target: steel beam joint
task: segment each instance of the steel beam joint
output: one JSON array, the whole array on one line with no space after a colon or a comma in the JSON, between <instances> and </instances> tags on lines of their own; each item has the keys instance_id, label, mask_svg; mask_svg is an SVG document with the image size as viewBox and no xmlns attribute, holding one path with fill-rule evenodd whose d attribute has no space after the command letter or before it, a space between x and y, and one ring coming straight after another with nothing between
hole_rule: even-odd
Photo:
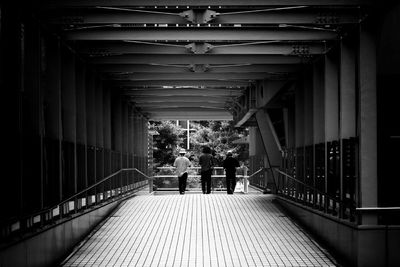
<instances>
[{"instance_id":1,"label":"steel beam joint","mask_svg":"<svg viewBox=\"0 0 400 267\"><path fill-rule=\"evenodd\" d=\"M189 10L179 13L180 16L188 21L192 23L201 24L203 24L208 23L216 18L219 14L220 13L211 10L205 9L207 10Z\"/></svg>"}]
</instances>

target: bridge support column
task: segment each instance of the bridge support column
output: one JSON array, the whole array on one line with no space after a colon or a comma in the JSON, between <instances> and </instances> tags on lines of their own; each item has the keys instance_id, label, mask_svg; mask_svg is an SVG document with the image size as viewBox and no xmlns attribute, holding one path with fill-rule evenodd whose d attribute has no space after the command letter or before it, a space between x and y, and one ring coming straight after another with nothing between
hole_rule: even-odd
<instances>
[{"instance_id":1,"label":"bridge support column","mask_svg":"<svg viewBox=\"0 0 400 267\"><path fill-rule=\"evenodd\" d=\"M358 94L359 108L358 112L359 114L358 128L359 140L359 182L358 207L378 207L377 190L377 113L376 90L377 86L376 67L376 53L375 34L373 30L373 25L363 24L360 27L359 39L358 76L359 96ZM377 224L377 215L363 214L361 219L361 223L367 225L373 225Z\"/></svg>"},{"instance_id":2,"label":"bridge support column","mask_svg":"<svg viewBox=\"0 0 400 267\"><path fill-rule=\"evenodd\" d=\"M266 110L260 109L255 115L257 123L264 147L266 161L264 166L268 168L279 167L281 162L281 148L275 130L273 126L270 118ZM276 189L276 175L272 169L270 170L266 172L267 182L266 187L270 184L275 186L272 186L274 193Z\"/></svg>"},{"instance_id":3,"label":"bridge support column","mask_svg":"<svg viewBox=\"0 0 400 267\"><path fill-rule=\"evenodd\" d=\"M96 116L95 93L95 72L88 70L86 74L86 102L85 100L86 108L86 134L87 140L86 147L87 151L86 158L87 163L86 168L88 186L94 184L96 180ZM91 204L92 199L89 199L89 204Z\"/></svg>"},{"instance_id":4,"label":"bridge support column","mask_svg":"<svg viewBox=\"0 0 400 267\"><path fill-rule=\"evenodd\" d=\"M62 150L63 164L62 166L64 175L62 177L63 193L62 198L64 199L72 195L77 192L76 167L76 132L77 118L76 107L76 77L75 73L76 61L75 55L68 48L64 46L61 51L61 60L62 64L61 75L61 84L62 116L62 134L63 138L62 143Z\"/></svg>"},{"instance_id":5,"label":"bridge support column","mask_svg":"<svg viewBox=\"0 0 400 267\"><path fill-rule=\"evenodd\" d=\"M349 140L356 137L356 76L356 42L354 37L350 37L341 40L340 47L340 55L339 62L340 60L339 78L340 76L339 85L339 99L340 107L339 114L340 158L343 159L345 155L345 144L344 139ZM343 163L340 166L340 200L343 201L345 200L349 203L356 204L356 185L357 181L356 175L349 175L347 168ZM345 218L345 208L342 207L340 217Z\"/></svg>"},{"instance_id":6,"label":"bridge support column","mask_svg":"<svg viewBox=\"0 0 400 267\"><path fill-rule=\"evenodd\" d=\"M61 106L62 108L61 99L61 44L59 39L47 37L44 42L44 44L48 49L48 55L45 62L46 66L52 66L50 67L46 67L45 76L47 78L47 82L43 88L44 99L43 100L46 108L43 109L45 138L45 159L48 164L44 168L44 172L47 172L44 178L45 189L44 202L45 206L49 206L62 200L62 171L61 167L62 163L61 148L62 133Z\"/></svg>"},{"instance_id":7,"label":"bridge support column","mask_svg":"<svg viewBox=\"0 0 400 267\"><path fill-rule=\"evenodd\" d=\"M81 191L88 186L87 173L87 134L86 95L86 77L87 73L85 64L84 64L78 60L76 67L76 113L77 117L76 126L76 147L77 179L77 191Z\"/></svg>"}]
</instances>

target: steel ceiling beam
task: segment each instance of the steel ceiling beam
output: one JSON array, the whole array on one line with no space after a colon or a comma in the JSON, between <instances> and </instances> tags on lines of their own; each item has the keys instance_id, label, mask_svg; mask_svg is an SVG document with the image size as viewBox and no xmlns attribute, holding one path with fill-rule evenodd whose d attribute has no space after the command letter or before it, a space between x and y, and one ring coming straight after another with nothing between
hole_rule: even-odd
<instances>
[{"instance_id":1,"label":"steel ceiling beam","mask_svg":"<svg viewBox=\"0 0 400 267\"><path fill-rule=\"evenodd\" d=\"M114 56L94 57L89 59L89 62L95 64L159 64L166 65L183 64L187 65L194 64L281 64L300 64L308 61L308 59L304 59L297 56L267 55L212 55L208 54L194 55L181 55L183 54L166 55L142 54L140 55L122 55Z\"/></svg>"},{"instance_id":2,"label":"steel ceiling beam","mask_svg":"<svg viewBox=\"0 0 400 267\"><path fill-rule=\"evenodd\" d=\"M282 23L293 24L331 24L336 25L354 23L358 23L360 18L359 15L359 10L355 9L350 10L337 8L333 10L330 8L315 8L313 9L300 9L295 11L291 10L283 11L274 11L266 12L225 15L222 13L208 23L215 24L272 24L274 25ZM140 24L148 26L154 26L154 24L168 24L173 25L177 24L181 25L189 22L179 15L179 11L172 10L172 12L176 12L176 16L170 15L157 14L111 10L93 10L77 11L61 10L64 12L51 12L42 16L48 22L53 24L68 25L72 24L83 25L87 24L91 25L108 24Z\"/></svg>"},{"instance_id":3,"label":"steel ceiling beam","mask_svg":"<svg viewBox=\"0 0 400 267\"><path fill-rule=\"evenodd\" d=\"M97 65L96 68L98 72L103 73L134 73L138 72L145 73L145 72L152 73L192 73L194 65L183 65L182 67L166 66L149 65L141 64L105 64L103 65ZM236 65L205 65L206 71L208 73L236 73L259 72L271 73L282 72L294 72L300 70L302 67L302 65L290 64L274 64L270 65L264 64L259 64L249 65L240 64Z\"/></svg>"},{"instance_id":4,"label":"steel ceiling beam","mask_svg":"<svg viewBox=\"0 0 400 267\"><path fill-rule=\"evenodd\" d=\"M227 101L237 97L238 96L215 96L211 97L206 95L202 95L196 96L194 99L192 96L188 95L176 95L174 96L133 96L132 95L131 100L138 103L159 102L189 102L205 103L210 101L219 102L223 102L223 103Z\"/></svg>"},{"instance_id":5,"label":"steel ceiling beam","mask_svg":"<svg viewBox=\"0 0 400 267\"><path fill-rule=\"evenodd\" d=\"M246 81L242 81L236 80L238 81L226 80L211 80L207 81L201 80L177 80L173 81L167 80L161 80L157 81L153 80L149 80L147 81L114 81L109 85L112 87L128 88L151 87L169 86L182 87L189 87L191 86L208 88L215 87L223 87L230 88L228 87L237 88L244 88L251 85L253 83Z\"/></svg>"},{"instance_id":6,"label":"steel ceiling beam","mask_svg":"<svg viewBox=\"0 0 400 267\"><path fill-rule=\"evenodd\" d=\"M181 102L149 102L137 103L136 101L132 101L138 105L135 105L141 108L158 108L156 109L165 108L170 108L174 107L179 108L185 108L197 106L203 107L214 108L218 108L223 109L227 105L223 102L218 103L208 102L201 102L203 103L196 102L191 102L187 101Z\"/></svg>"},{"instance_id":7,"label":"steel ceiling beam","mask_svg":"<svg viewBox=\"0 0 400 267\"><path fill-rule=\"evenodd\" d=\"M372 0L266 0L219 0L216 4L216 0L187 0L183 2L180 0L164 0L161 5L159 0L115 0L111 1L105 0L43 0L38 4L41 8L63 8L104 6L115 7L154 7L156 6L161 8L166 7L170 7L171 10L177 7L185 8L196 7L204 7L219 8L219 7L223 8L227 7L232 8L245 7L247 8L252 6L261 7L266 7L297 6L348 6L371 5L375 2Z\"/></svg>"},{"instance_id":8,"label":"steel ceiling beam","mask_svg":"<svg viewBox=\"0 0 400 267\"><path fill-rule=\"evenodd\" d=\"M195 120L193 121L200 120L224 120L229 121L233 119L233 115L228 112L222 112L224 113L218 112L204 112L188 113L184 114L180 113L166 113L160 112L162 113L156 113L147 115L150 121L174 120Z\"/></svg>"},{"instance_id":9,"label":"steel ceiling beam","mask_svg":"<svg viewBox=\"0 0 400 267\"><path fill-rule=\"evenodd\" d=\"M170 109L166 108L158 109L152 108L146 109L148 108L144 108L140 110L147 115L151 119L157 120L166 119L172 119L179 120L183 119L198 120L233 120L233 115L229 111L221 109L211 108L172 108Z\"/></svg>"},{"instance_id":10,"label":"steel ceiling beam","mask_svg":"<svg viewBox=\"0 0 400 267\"><path fill-rule=\"evenodd\" d=\"M199 80L197 79L206 80L257 80L274 78L278 78L283 76L286 77L286 74L277 73L275 74L271 74L263 72L257 73L248 72L246 73L214 73L200 72L198 73L143 73L123 74L119 74L107 76L104 78L107 79L108 78L114 80L175 80L179 79L184 80Z\"/></svg>"},{"instance_id":11,"label":"steel ceiling beam","mask_svg":"<svg viewBox=\"0 0 400 267\"><path fill-rule=\"evenodd\" d=\"M338 36L336 32L326 30L301 29L283 26L286 28L272 28L242 27L220 27L216 28L202 27L159 27L155 28L121 27L115 27L111 29L106 28L102 29L97 28L68 31L63 32L63 37L67 40L123 40L146 41L185 41L189 42L212 41L274 41L291 41L295 40L299 41L336 40Z\"/></svg>"},{"instance_id":12,"label":"steel ceiling beam","mask_svg":"<svg viewBox=\"0 0 400 267\"><path fill-rule=\"evenodd\" d=\"M179 95L182 96L205 96L209 97L210 96L215 97L222 96L220 97L229 96L238 96L242 94L242 89L212 89L170 89L160 88L158 89L154 89L126 90L123 94L130 96L144 96L149 97L154 96L159 97Z\"/></svg>"},{"instance_id":13,"label":"steel ceiling beam","mask_svg":"<svg viewBox=\"0 0 400 267\"><path fill-rule=\"evenodd\" d=\"M100 10L89 10L85 12L79 11L60 10L63 12L53 12L43 15L43 18L48 22L54 24L66 25L75 24L80 25L91 24L89 25L98 24L147 24L149 26L154 26L154 24L186 24L189 22L177 14L176 16L157 14L144 13L110 10L106 11Z\"/></svg>"},{"instance_id":14,"label":"steel ceiling beam","mask_svg":"<svg viewBox=\"0 0 400 267\"><path fill-rule=\"evenodd\" d=\"M315 24L319 25L326 24L337 25L355 23L359 23L359 10L353 9L354 10L338 9L333 10L331 9L302 9L295 12L293 10L285 11L250 13L242 14L222 15L216 17L212 22L216 24L273 24L273 25L286 23L287 24L307 24L305 25Z\"/></svg>"},{"instance_id":15,"label":"steel ceiling beam","mask_svg":"<svg viewBox=\"0 0 400 267\"><path fill-rule=\"evenodd\" d=\"M76 44L76 48L79 52L83 54L99 55L110 54L108 55L117 54L182 54L192 54L183 44L179 45L175 45L159 43L149 44L130 43L126 42L106 42L90 41L88 42L81 42Z\"/></svg>"},{"instance_id":16,"label":"steel ceiling beam","mask_svg":"<svg viewBox=\"0 0 400 267\"><path fill-rule=\"evenodd\" d=\"M97 65L96 70L101 73L134 73L138 72L145 73L156 73L160 72L165 73L188 73L192 72L190 69L190 65L182 65L182 67L168 66L151 65L141 64L105 64L103 65Z\"/></svg>"},{"instance_id":17,"label":"steel ceiling beam","mask_svg":"<svg viewBox=\"0 0 400 267\"><path fill-rule=\"evenodd\" d=\"M326 52L327 44L322 42L310 44L304 43L293 43L289 44L285 43L277 44L264 44L250 45L233 46L235 45L227 46L212 46L208 54L236 54L249 55L253 54L266 55L300 55L323 54Z\"/></svg>"},{"instance_id":18,"label":"steel ceiling beam","mask_svg":"<svg viewBox=\"0 0 400 267\"><path fill-rule=\"evenodd\" d=\"M296 43L295 41L290 43L253 44L240 43L219 45L217 44L209 44L210 48L207 54L236 54L249 55L253 54L266 55L301 55L322 54L326 52L328 45L326 42L311 43L305 42ZM194 54L184 45L177 45L171 46L171 44L165 43L143 44L127 43L103 42L77 44L79 45L75 48L82 54L89 54L95 56L108 55L131 54Z\"/></svg>"}]
</instances>

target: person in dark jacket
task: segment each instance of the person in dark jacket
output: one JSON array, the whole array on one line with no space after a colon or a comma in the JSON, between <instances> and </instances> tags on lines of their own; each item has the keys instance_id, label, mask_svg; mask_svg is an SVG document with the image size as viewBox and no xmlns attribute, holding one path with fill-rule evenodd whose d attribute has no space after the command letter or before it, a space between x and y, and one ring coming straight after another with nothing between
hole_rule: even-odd
<instances>
[{"instance_id":1,"label":"person in dark jacket","mask_svg":"<svg viewBox=\"0 0 400 267\"><path fill-rule=\"evenodd\" d=\"M232 152L228 151L226 155L226 159L223 162L223 168L225 169L226 177L227 193L229 194L233 194L236 184L236 168L240 166L240 165L237 159L233 158Z\"/></svg>"},{"instance_id":2,"label":"person in dark jacket","mask_svg":"<svg viewBox=\"0 0 400 267\"><path fill-rule=\"evenodd\" d=\"M199 164L201 167L201 180L202 190L203 194L210 194L211 192L211 179L212 171L214 163L213 157L211 153L212 152L210 147L205 146L203 148L201 156L199 158Z\"/></svg>"}]
</instances>

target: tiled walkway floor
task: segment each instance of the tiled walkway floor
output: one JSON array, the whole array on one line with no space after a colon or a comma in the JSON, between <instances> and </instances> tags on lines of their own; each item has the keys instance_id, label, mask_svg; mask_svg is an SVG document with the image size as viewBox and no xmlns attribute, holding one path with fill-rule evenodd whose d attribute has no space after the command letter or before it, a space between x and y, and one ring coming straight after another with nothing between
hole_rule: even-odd
<instances>
[{"instance_id":1,"label":"tiled walkway floor","mask_svg":"<svg viewBox=\"0 0 400 267\"><path fill-rule=\"evenodd\" d=\"M326 253L296 225L275 206L270 195L255 194L239 194L229 195L220 193L207 195L199 194L189 194L183 195L173 194L138 196L129 200L98 229L65 261L63 266L229 266L335 266Z\"/></svg>"}]
</instances>

